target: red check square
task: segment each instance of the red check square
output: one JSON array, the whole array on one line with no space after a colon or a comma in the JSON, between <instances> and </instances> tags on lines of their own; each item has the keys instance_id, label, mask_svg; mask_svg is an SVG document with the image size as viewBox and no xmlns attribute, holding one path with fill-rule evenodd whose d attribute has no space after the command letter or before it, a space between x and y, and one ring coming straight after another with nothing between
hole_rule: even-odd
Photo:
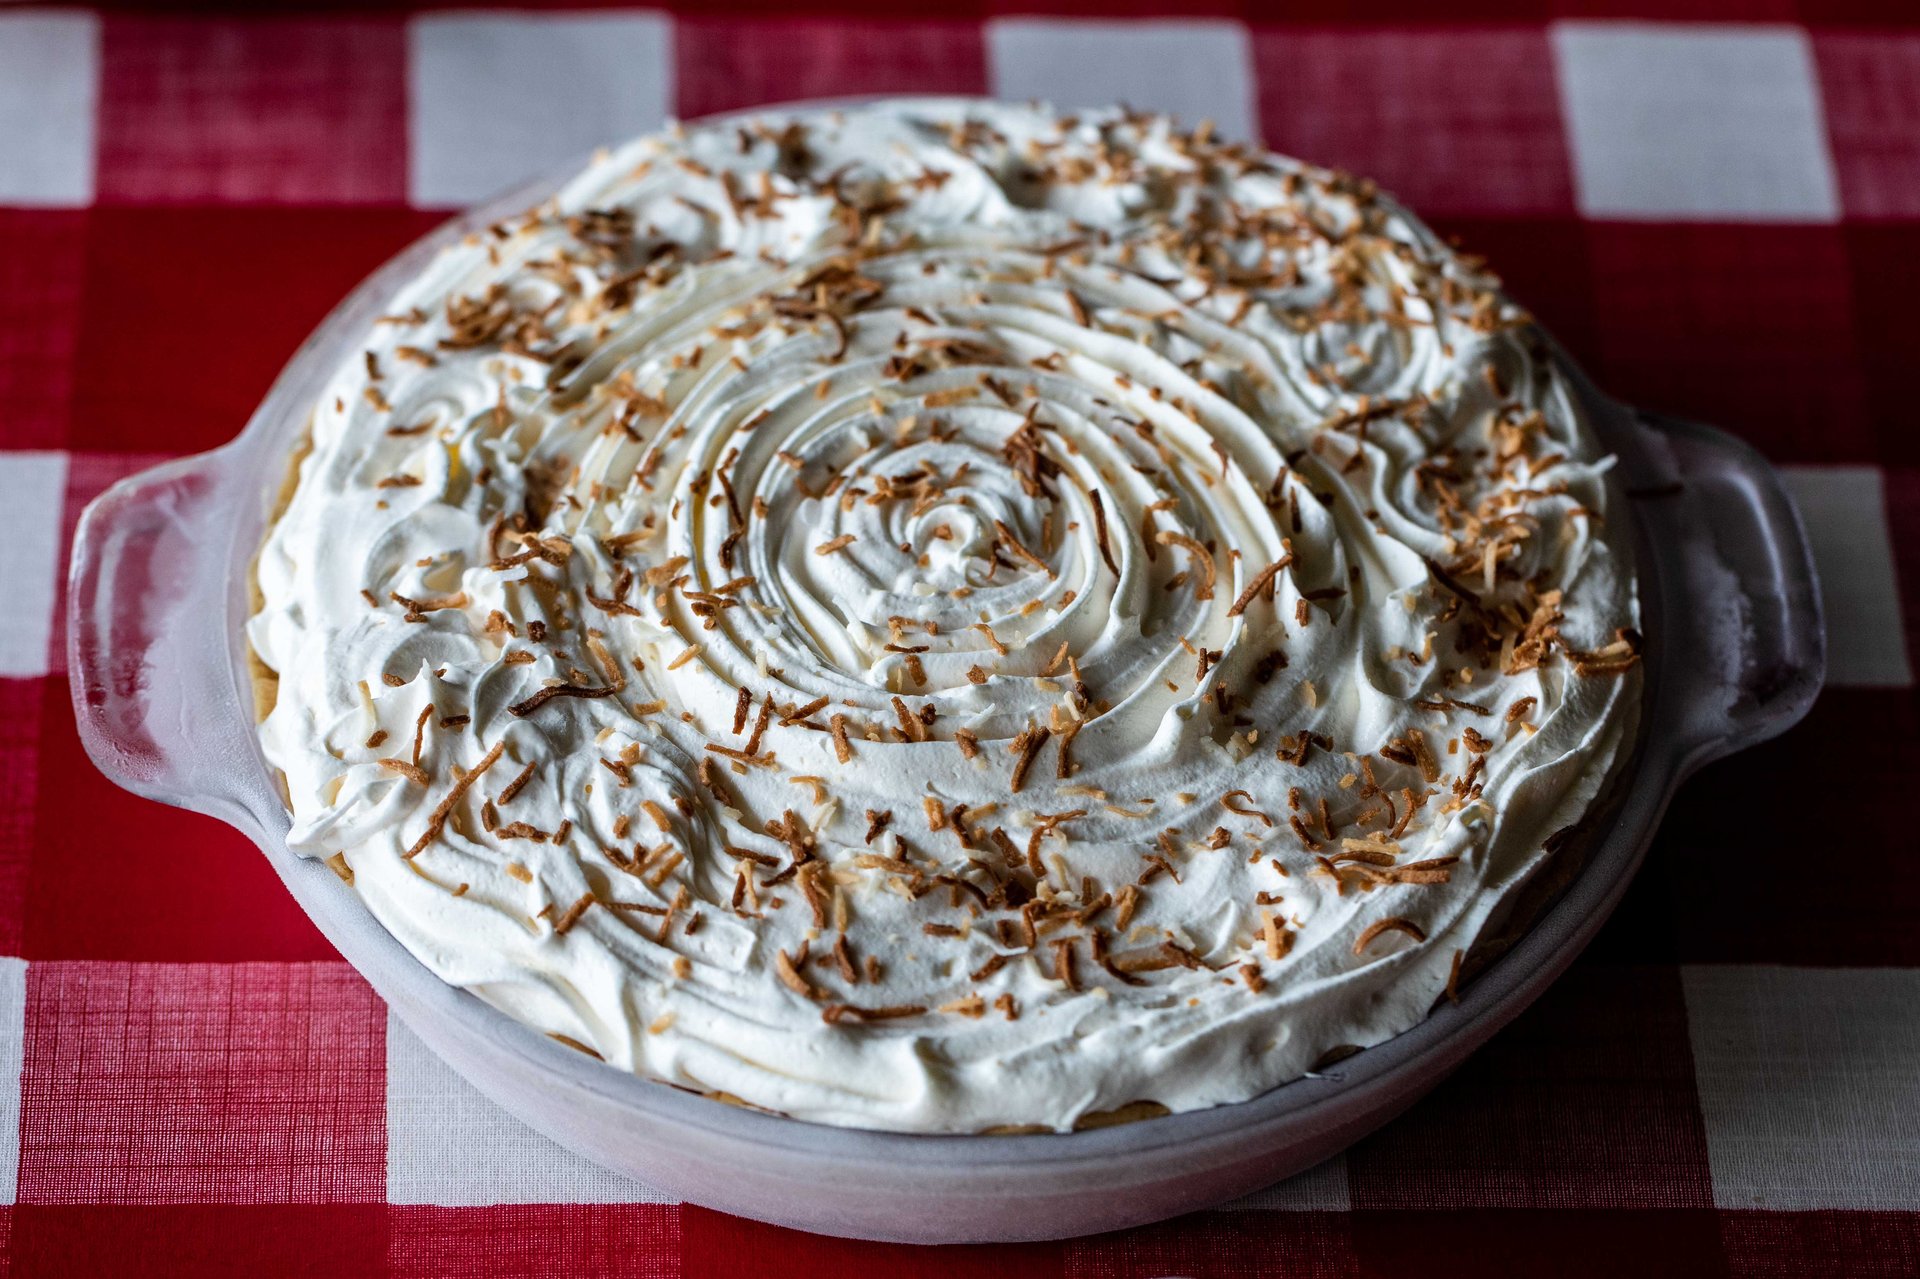
<instances>
[{"instance_id":1,"label":"red check square","mask_svg":"<svg viewBox=\"0 0 1920 1279\"><path fill-rule=\"evenodd\" d=\"M1794 22L1801 16L1798 0L1552 0L1545 6L1546 16L1561 20L1633 20L1676 23L1682 22L1701 23L1720 22L1737 23Z\"/></svg>"},{"instance_id":2,"label":"red check square","mask_svg":"<svg viewBox=\"0 0 1920 1279\"><path fill-rule=\"evenodd\" d=\"M1365 175L1421 213L1553 214L1573 211L1573 187L1551 53L1544 28L1322 30L1273 27L1254 32L1261 126L1266 144L1276 151Z\"/></svg>"},{"instance_id":3,"label":"red check square","mask_svg":"<svg viewBox=\"0 0 1920 1279\"><path fill-rule=\"evenodd\" d=\"M1705 1135L1697 1097L1683 995L1674 969L1605 967L1579 963L1534 1005L1423 1103L1347 1152L1349 1183L1354 1208L1427 1209L1506 1208L1544 1209L1709 1207L1712 1201Z\"/></svg>"},{"instance_id":4,"label":"red check square","mask_svg":"<svg viewBox=\"0 0 1920 1279\"><path fill-rule=\"evenodd\" d=\"M1339 1279L1359 1273L1351 1232L1352 1214L1341 1212L1297 1212L1248 1210L1229 1212L1203 1212L1139 1228L1066 1243L1065 1279L1162 1279L1170 1275L1206 1276L1210 1279L1260 1279L1281 1274L1309 1279Z\"/></svg>"},{"instance_id":5,"label":"red check square","mask_svg":"<svg viewBox=\"0 0 1920 1279\"><path fill-rule=\"evenodd\" d=\"M21 1103L19 1200L26 1203L310 1203L383 1201L385 1187L384 1006L346 964L205 964L37 963L29 966Z\"/></svg>"},{"instance_id":6,"label":"red check square","mask_svg":"<svg viewBox=\"0 0 1920 1279\"><path fill-rule=\"evenodd\" d=\"M383 1274L384 1208L380 1204L112 1205L22 1205L16 1209L11 1254L14 1276L114 1276L119 1279L191 1276L195 1279L259 1279L264 1276L367 1276Z\"/></svg>"},{"instance_id":7,"label":"red check square","mask_svg":"<svg viewBox=\"0 0 1920 1279\"><path fill-rule=\"evenodd\" d=\"M111 452L194 452L226 442L241 429L288 358L325 315L366 275L441 218L397 208L97 208L92 213L71 440L73 448Z\"/></svg>"},{"instance_id":8,"label":"red check square","mask_svg":"<svg viewBox=\"0 0 1920 1279\"><path fill-rule=\"evenodd\" d=\"M507 1279L511 1276L604 1276L608 1279L678 1279L698 1272L681 1268L681 1208L673 1205L596 1205L559 1204L456 1208L395 1206L388 1210L390 1234L386 1274L392 1279ZM757 1274L791 1274L784 1257L774 1264L769 1254L740 1254L739 1261Z\"/></svg>"},{"instance_id":9,"label":"red check square","mask_svg":"<svg viewBox=\"0 0 1920 1279\"><path fill-rule=\"evenodd\" d=\"M1729 1273L1752 1279L1903 1279L1920 1271L1920 1213L1887 1211L1782 1212L1738 1210L1719 1213L1723 1245Z\"/></svg>"},{"instance_id":10,"label":"red check square","mask_svg":"<svg viewBox=\"0 0 1920 1279\"><path fill-rule=\"evenodd\" d=\"M245 836L212 818L162 805L118 788L94 767L79 742L65 680L40 680L40 733L22 943L28 958L145 961L327 960L339 957L283 888L267 860Z\"/></svg>"},{"instance_id":11,"label":"red check square","mask_svg":"<svg viewBox=\"0 0 1920 1279\"><path fill-rule=\"evenodd\" d=\"M1433 227L1465 251L1484 259L1488 269L1500 278L1508 295L1535 317L1579 362L1592 367L1597 346L1586 226L1574 215L1534 217L1469 216L1442 214L1432 219Z\"/></svg>"},{"instance_id":12,"label":"red check square","mask_svg":"<svg viewBox=\"0 0 1920 1279\"><path fill-rule=\"evenodd\" d=\"M1854 326L1845 237L1839 227L1738 224L1669 224L1596 223L1588 228L1597 334L1597 377L1607 390L1629 403L1699 419L1742 436L1777 462L1876 461L1859 338Z\"/></svg>"},{"instance_id":13,"label":"red check square","mask_svg":"<svg viewBox=\"0 0 1920 1279\"><path fill-rule=\"evenodd\" d=\"M1913 689L1827 689L1803 723L1776 739L1703 769L1675 798L1650 853L1650 869L1664 881L1675 918L1688 921L1674 936L1680 963L1899 967L1920 965L1920 937L1912 925L1914 900L1920 900L1920 867L1912 857L1889 857L1873 871L1874 891L1862 893L1858 880L1843 872L1808 876L1789 873L1820 837L1820 795L1887 796L1849 807L1846 840L1859 848L1902 848L1911 843L1911 819L1902 801L1920 764L1920 696ZM1803 821L1784 822L1755 796L1809 796ZM1840 752L1829 745L1841 741L1871 742L1866 752Z\"/></svg>"},{"instance_id":14,"label":"red check square","mask_svg":"<svg viewBox=\"0 0 1920 1279\"><path fill-rule=\"evenodd\" d=\"M1723 1263L1716 1215L1711 1208L1652 1210L1479 1209L1436 1211L1356 1211L1352 1225L1360 1262L1356 1273L1367 1276L1551 1275L1556 1279L1620 1279L1624 1274L1649 1279L1698 1279L1729 1274Z\"/></svg>"},{"instance_id":15,"label":"red check square","mask_svg":"<svg viewBox=\"0 0 1920 1279\"><path fill-rule=\"evenodd\" d=\"M65 445L73 384L77 329L79 325L89 213L70 210L0 209L0 305L0 450L57 449Z\"/></svg>"},{"instance_id":16,"label":"red check square","mask_svg":"<svg viewBox=\"0 0 1920 1279\"><path fill-rule=\"evenodd\" d=\"M375 18L244 20L109 15L104 21L98 132L98 198L104 202L404 202L407 146L405 36L401 21Z\"/></svg>"},{"instance_id":17,"label":"red check square","mask_svg":"<svg viewBox=\"0 0 1920 1279\"><path fill-rule=\"evenodd\" d=\"M1910 218L1920 215L1920 34L1823 32L1812 38L1830 145L1844 213L1850 218Z\"/></svg>"},{"instance_id":18,"label":"red check square","mask_svg":"<svg viewBox=\"0 0 1920 1279\"><path fill-rule=\"evenodd\" d=\"M978 22L780 19L715 19L688 17L677 22L675 34L679 113L687 118L770 103L888 93L937 94L980 94L987 86L984 46Z\"/></svg>"},{"instance_id":19,"label":"red check square","mask_svg":"<svg viewBox=\"0 0 1920 1279\"><path fill-rule=\"evenodd\" d=\"M34 823L40 771L40 726L49 683L64 693L65 681L57 679L0 679L0 955L21 955L29 854L34 842Z\"/></svg>"},{"instance_id":20,"label":"red check square","mask_svg":"<svg viewBox=\"0 0 1920 1279\"><path fill-rule=\"evenodd\" d=\"M1920 222L1898 221L1866 224L1854 223L1842 228L1849 260L1854 326L1866 339L1862 356L1879 463L1891 467L1920 467L1920 432L1913 428L1913 385L1914 353L1920 349L1920 310L1914 306L1915 289L1920 289Z\"/></svg>"}]
</instances>

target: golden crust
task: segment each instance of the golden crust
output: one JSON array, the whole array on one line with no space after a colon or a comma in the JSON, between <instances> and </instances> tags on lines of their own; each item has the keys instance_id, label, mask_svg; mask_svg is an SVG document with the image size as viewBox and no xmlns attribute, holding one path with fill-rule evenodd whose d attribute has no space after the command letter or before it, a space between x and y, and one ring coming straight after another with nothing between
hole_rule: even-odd
<instances>
[{"instance_id":1,"label":"golden crust","mask_svg":"<svg viewBox=\"0 0 1920 1279\"><path fill-rule=\"evenodd\" d=\"M298 488L302 465L314 448L310 423L291 453L258 546L248 566L249 615L258 614L265 604L259 581L259 563L267 542L290 506ZM247 647L247 658L257 724L264 722L277 704L279 674L265 663L250 643Z\"/></svg>"}]
</instances>

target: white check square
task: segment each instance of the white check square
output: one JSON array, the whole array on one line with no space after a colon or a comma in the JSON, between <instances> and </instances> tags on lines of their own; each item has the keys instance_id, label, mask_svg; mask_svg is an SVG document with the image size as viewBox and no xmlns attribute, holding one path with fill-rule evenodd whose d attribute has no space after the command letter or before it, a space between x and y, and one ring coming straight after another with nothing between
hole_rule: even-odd
<instances>
[{"instance_id":1,"label":"white check square","mask_svg":"<svg viewBox=\"0 0 1920 1279\"><path fill-rule=\"evenodd\" d=\"M416 18L409 29L410 119L410 199L418 207L469 205L572 158L660 127L670 115L673 98L672 24L667 15L641 12L612 15L436 14Z\"/></svg>"},{"instance_id":2,"label":"white check square","mask_svg":"<svg viewBox=\"0 0 1920 1279\"><path fill-rule=\"evenodd\" d=\"M47 675L61 567L61 547L67 483L67 455L61 452L0 452L0 582L5 584L9 625L0 628L0 677L36 677Z\"/></svg>"},{"instance_id":3,"label":"white check square","mask_svg":"<svg viewBox=\"0 0 1920 1279\"><path fill-rule=\"evenodd\" d=\"M52 207L80 207L90 204L94 194L96 119L99 79L99 21L94 15L75 12L0 12L0 204Z\"/></svg>"},{"instance_id":4,"label":"white check square","mask_svg":"<svg viewBox=\"0 0 1920 1279\"><path fill-rule=\"evenodd\" d=\"M1237 142L1259 140L1251 45L1246 28L1237 22L1193 20L1093 21L1018 18L992 21L987 28L989 77L994 95L1015 101L1040 100L1068 110L1120 105L1175 114L1189 128L1211 119L1217 135Z\"/></svg>"},{"instance_id":5,"label":"white check square","mask_svg":"<svg viewBox=\"0 0 1920 1279\"><path fill-rule=\"evenodd\" d=\"M1783 468L1783 476L1804 520L1821 585L1828 637L1828 683L1838 686L1906 687L1912 684L1895 564L1891 545L1882 471L1872 466L1800 466Z\"/></svg>"},{"instance_id":6,"label":"white check square","mask_svg":"<svg viewBox=\"0 0 1920 1279\"><path fill-rule=\"evenodd\" d=\"M17 1201L20 1142L20 1085L23 1063L27 961L16 958L0 958L0 1205L11 1205Z\"/></svg>"},{"instance_id":7,"label":"white check square","mask_svg":"<svg viewBox=\"0 0 1920 1279\"><path fill-rule=\"evenodd\" d=\"M503 1111L444 1064L390 1012L387 1023L387 1202L456 1206L539 1203L676 1203L655 1189L603 1169L555 1144Z\"/></svg>"},{"instance_id":8,"label":"white check square","mask_svg":"<svg viewBox=\"0 0 1920 1279\"><path fill-rule=\"evenodd\" d=\"M1568 23L1555 26L1553 37L1580 207L1589 217L1668 220L1835 221L1840 208L1814 64L1806 33L1799 28L1617 23Z\"/></svg>"},{"instance_id":9,"label":"white check square","mask_svg":"<svg viewBox=\"0 0 1920 1279\"><path fill-rule=\"evenodd\" d=\"M1920 971L1901 969L1812 969L1759 966L1713 966L1684 968L1682 974L1716 1205L1724 1209L1809 1210L1911 1210L1920 1197L1920 1008Z\"/></svg>"}]
</instances>

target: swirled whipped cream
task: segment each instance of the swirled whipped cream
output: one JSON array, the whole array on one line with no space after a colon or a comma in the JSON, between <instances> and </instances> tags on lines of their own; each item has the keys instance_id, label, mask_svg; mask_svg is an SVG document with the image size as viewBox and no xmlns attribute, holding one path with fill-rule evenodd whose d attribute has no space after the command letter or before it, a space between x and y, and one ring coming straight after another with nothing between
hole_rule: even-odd
<instances>
[{"instance_id":1,"label":"swirled whipped cream","mask_svg":"<svg viewBox=\"0 0 1920 1279\"><path fill-rule=\"evenodd\" d=\"M1139 115L910 100L687 127L604 154L548 202L452 246L401 291L312 412L311 449L260 558L251 645L278 680L260 735L287 784L294 850L329 860L380 921L439 977L624 1070L814 1121L904 1131L1060 1128L1141 1102L1179 1111L1242 1100L1416 1024L1596 793L1630 741L1638 687L1635 583L1603 453L1535 331L1486 274L1368 184Z\"/></svg>"}]
</instances>

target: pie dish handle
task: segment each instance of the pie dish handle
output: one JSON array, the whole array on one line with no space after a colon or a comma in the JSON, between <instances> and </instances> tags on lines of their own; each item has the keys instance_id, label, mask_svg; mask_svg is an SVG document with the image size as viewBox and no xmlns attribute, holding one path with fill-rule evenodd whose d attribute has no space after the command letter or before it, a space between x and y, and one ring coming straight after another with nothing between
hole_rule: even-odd
<instances>
[{"instance_id":1,"label":"pie dish handle","mask_svg":"<svg viewBox=\"0 0 1920 1279\"><path fill-rule=\"evenodd\" d=\"M1673 650L1663 664L1663 678L1674 679L1672 745L1683 772L1776 736L1803 718L1817 696L1825 676L1826 640L1817 572L1801 518L1777 471L1752 446L1718 429L1635 410L1638 423L1658 440L1656 474L1628 477L1662 573L1663 614Z\"/></svg>"},{"instance_id":2,"label":"pie dish handle","mask_svg":"<svg viewBox=\"0 0 1920 1279\"><path fill-rule=\"evenodd\" d=\"M247 491L235 446L166 463L122 480L87 505L76 528L68 580L67 652L69 676L79 734L91 759L110 780L135 793L251 828L259 797L246 794L248 780L261 777L249 711L235 682L229 622L237 516L258 495Z\"/></svg>"}]
</instances>

